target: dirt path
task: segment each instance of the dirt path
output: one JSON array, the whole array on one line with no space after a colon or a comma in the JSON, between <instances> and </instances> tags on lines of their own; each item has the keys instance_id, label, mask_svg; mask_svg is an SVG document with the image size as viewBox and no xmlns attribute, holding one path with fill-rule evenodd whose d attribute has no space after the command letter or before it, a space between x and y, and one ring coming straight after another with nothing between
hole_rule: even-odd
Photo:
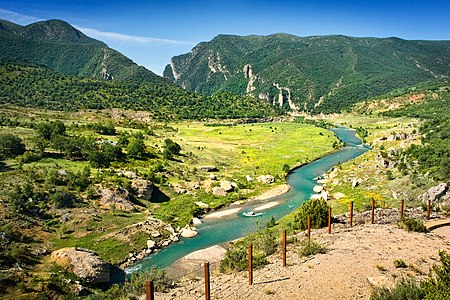
<instances>
[{"instance_id":1,"label":"dirt path","mask_svg":"<svg viewBox=\"0 0 450 300\"><path fill-rule=\"evenodd\" d=\"M429 234L408 232L398 228L394 225L371 225L365 224L350 228L345 225L336 225L331 235L327 234L326 229L312 231L313 238L322 244L326 244L329 250L327 254L321 254L308 258L300 258L298 254L299 246L291 243L288 248L287 261L289 265L285 268L281 268L281 258L279 253L269 257L270 264L263 269L254 271L254 285L249 288L247 274L243 272L235 274L220 274L212 270L211 299L326 299L370 299L373 284L387 286L392 285L396 278L411 276L419 278L424 278L432 264L437 262L439 250L450 251L450 240L434 232ZM155 299L203 299L204 284L202 278L195 279L191 277L180 283L184 286L175 289L169 293L155 295ZM402 260L407 264L408 268L395 268L393 260Z\"/></svg>"}]
</instances>

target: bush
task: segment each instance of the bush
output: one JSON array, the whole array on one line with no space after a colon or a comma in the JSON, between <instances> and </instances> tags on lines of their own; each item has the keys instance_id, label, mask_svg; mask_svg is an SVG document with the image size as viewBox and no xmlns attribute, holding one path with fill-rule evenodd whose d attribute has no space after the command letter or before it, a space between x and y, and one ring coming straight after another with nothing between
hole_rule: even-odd
<instances>
[{"instance_id":1,"label":"bush","mask_svg":"<svg viewBox=\"0 0 450 300\"><path fill-rule=\"evenodd\" d=\"M0 134L0 158L2 158L15 157L24 153L25 151L25 146L21 139L18 137L12 134L8 133L4 133Z\"/></svg>"},{"instance_id":2,"label":"bush","mask_svg":"<svg viewBox=\"0 0 450 300\"><path fill-rule=\"evenodd\" d=\"M69 208L74 207L74 206L76 202L76 196L69 192L59 191L50 196L50 200L56 208Z\"/></svg>"},{"instance_id":3,"label":"bush","mask_svg":"<svg viewBox=\"0 0 450 300\"><path fill-rule=\"evenodd\" d=\"M407 230L409 231L418 232L423 232L425 233L429 231L424 224L422 220L420 220L412 218L404 218L401 225Z\"/></svg>"},{"instance_id":4,"label":"bush","mask_svg":"<svg viewBox=\"0 0 450 300\"><path fill-rule=\"evenodd\" d=\"M225 257L220 264L220 271L223 272L242 271L247 270L248 264L248 252L247 248L241 247L235 249L229 248L226 253ZM267 259L261 255L253 255L253 268L260 268L268 263Z\"/></svg>"},{"instance_id":5,"label":"bush","mask_svg":"<svg viewBox=\"0 0 450 300\"><path fill-rule=\"evenodd\" d=\"M321 228L326 226L328 222L328 206L325 200L321 199L312 199L303 203L300 207L297 213L294 218L294 224L292 224L293 229L298 229L303 230L307 229L307 218L309 214L311 221L311 228L317 228L315 229Z\"/></svg>"},{"instance_id":6,"label":"bush","mask_svg":"<svg viewBox=\"0 0 450 300\"><path fill-rule=\"evenodd\" d=\"M424 293L420 288L420 287L414 280L410 279L403 279L393 287L392 289L384 288L375 289L372 294L370 299L373 300L416 300L423 299Z\"/></svg>"},{"instance_id":7,"label":"bush","mask_svg":"<svg viewBox=\"0 0 450 300\"><path fill-rule=\"evenodd\" d=\"M407 265L405 261L401 259L397 260L397 259L393 261L394 267L397 268L407 268Z\"/></svg>"},{"instance_id":8,"label":"bush","mask_svg":"<svg viewBox=\"0 0 450 300\"><path fill-rule=\"evenodd\" d=\"M320 244L314 240L313 240L306 238L307 239L303 239L300 243L301 247L299 253L301 257L307 256L311 256L317 254L323 254L328 252L328 250L326 246Z\"/></svg>"}]
</instances>

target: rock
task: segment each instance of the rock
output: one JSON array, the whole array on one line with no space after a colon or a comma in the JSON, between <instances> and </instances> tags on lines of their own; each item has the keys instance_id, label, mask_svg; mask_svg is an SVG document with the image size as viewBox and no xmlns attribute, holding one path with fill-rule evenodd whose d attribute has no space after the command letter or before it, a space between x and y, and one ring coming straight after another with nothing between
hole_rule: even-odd
<instances>
[{"instance_id":1,"label":"rock","mask_svg":"<svg viewBox=\"0 0 450 300\"><path fill-rule=\"evenodd\" d=\"M274 182L275 180L275 178L271 175L262 175L257 177L257 181L262 182L260 183L270 184Z\"/></svg>"},{"instance_id":2,"label":"rock","mask_svg":"<svg viewBox=\"0 0 450 300\"><path fill-rule=\"evenodd\" d=\"M198 234L197 231L186 228L183 228L180 234L182 237L186 238L190 238L194 237Z\"/></svg>"},{"instance_id":3,"label":"rock","mask_svg":"<svg viewBox=\"0 0 450 300\"><path fill-rule=\"evenodd\" d=\"M251 182L253 179L250 175L246 175L245 177L247 182Z\"/></svg>"},{"instance_id":4,"label":"rock","mask_svg":"<svg viewBox=\"0 0 450 300\"><path fill-rule=\"evenodd\" d=\"M150 240L147 240L147 248L149 249L153 249L155 247L156 243L152 240L148 239Z\"/></svg>"},{"instance_id":5,"label":"rock","mask_svg":"<svg viewBox=\"0 0 450 300\"><path fill-rule=\"evenodd\" d=\"M194 225L198 225L202 224L202 221L198 218L194 217L192 221L193 226Z\"/></svg>"},{"instance_id":6,"label":"rock","mask_svg":"<svg viewBox=\"0 0 450 300\"><path fill-rule=\"evenodd\" d=\"M403 132L392 133L387 139L387 141L407 140L409 141L411 139L411 135L407 133Z\"/></svg>"},{"instance_id":7,"label":"rock","mask_svg":"<svg viewBox=\"0 0 450 300\"><path fill-rule=\"evenodd\" d=\"M112 209L113 205L116 209L124 211L136 211L136 209L132 203L128 200L129 194L125 189L117 189L116 191L109 189L101 189L101 198L99 201L99 205L104 208Z\"/></svg>"},{"instance_id":8,"label":"rock","mask_svg":"<svg viewBox=\"0 0 450 300\"><path fill-rule=\"evenodd\" d=\"M220 196L227 196L227 194L223 188L219 187L214 187L212 190L213 195Z\"/></svg>"},{"instance_id":9,"label":"rock","mask_svg":"<svg viewBox=\"0 0 450 300\"><path fill-rule=\"evenodd\" d=\"M152 183L146 180L142 179L135 179L131 181L131 186L135 193L138 198L141 198L145 200L150 200L151 197L153 192L153 188L154 188Z\"/></svg>"},{"instance_id":10,"label":"rock","mask_svg":"<svg viewBox=\"0 0 450 300\"><path fill-rule=\"evenodd\" d=\"M68 213L66 213L61 217L60 222L61 223L65 223L69 221L69 218L70 214Z\"/></svg>"},{"instance_id":11,"label":"rock","mask_svg":"<svg viewBox=\"0 0 450 300\"><path fill-rule=\"evenodd\" d=\"M314 185L313 191L316 193L321 193L323 189L323 186L317 185L315 187Z\"/></svg>"},{"instance_id":12,"label":"rock","mask_svg":"<svg viewBox=\"0 0 450 300\"><path fill-rule=\"evenodd\" d=\"M227 180L223 180L220 182L220 186L225 192L229 192L233 191L234 188L233 187L231 184L231 182Z\"/></svg>"},{"instance_id":13,"label":"rock","mask_svg":"<svg viewBox=\"0 0 450 300\"><path fill-rule=\"evenodd\" d=\"M195 206L196 205L201 208L204 209L209 209L209 205L200 201L196 201L198 202L195 202Z\"/></svg>"},{"instance_id":14,"label":"rock","mask_svg":"<svg viewBox=\"0 0 450 300\"><path fill-rule=\"evenodd\" d=\"M378 277L366 277L369 282L373 288L388 288L392 286L393 285L393 281L392 277L380 276L376 276Z\"/></svg>"},{"instance_id":15,"label":"rock","mask_svg":"<svg viewBox=\"0 0 450 300\"><path fill-rule=\"evenodd\" d=\"M215 174L210 174L209 177L211 180L217 180L217 178Z\"/></svg>"},{"instance_id":16,"label":"rock","mask_svg":"<svg viewBox=\"0 0 450 300\"><path fill-rule=\"evenodd\" d=\"M352 182L352 188L353 188L361 184L363 181L363 180L359 178L357 179L353 179Z\"/></svg>"},{"instance_id":17,"label":"rock","mask_svg":"<svg viewBox=\"0 0 450 300\"><path fill-rule=\"evenodd\" d=\"M54 262L68 271L73 273L85 281L93 284L102 283L108 283L110 280L110 265L103 261L95 252L85 249L72 247L68 248L62 248L51 253L51 258Z\"/></svg>"},{"instance_id":18,"label":"rock","mask_svg":"<svg viewBox=\"0 0 450 300\"><path fill-rule=\"evenodd\" d=\"M432 202L437 202L441 197L445 195L448 189L448 187L447 183L440 183L439 185L432 187L426 192L420 195L418 198L419 201L427 202L429 200Z\"/></svg>"},{"instance_id":19,"label":"rock","mask_svg":"<svg viewBox=\"0 0 450 300\"><path fill-rule=\"evenodd\" d=\"M378 152L375 158L375 160L378 166L384 168L392 168L395 166L395 162L392 161L385 157L385 156L382 152Z\"/></svg>"},{"instance_id":20,"label":"rock","mask_svg":"<svg viewBox=\"0 0 450 300\"><path fill-rule=\"evenodd\" d=\"M172 235L176 235L175 231L172 226L173 225L169 224L166 226L166 230L169 231L170 234Z\"/></svg>"},{"instance_id":21,"label":"rock","mask_svg":"<svg viewBox=\"0 0 450 300\"><path fill-rule=\"evenodd\" d=\"M200 166L200 169L203 171L209 172L218 171L217 167L215 166Z\"/></svg>"}]
</instances>

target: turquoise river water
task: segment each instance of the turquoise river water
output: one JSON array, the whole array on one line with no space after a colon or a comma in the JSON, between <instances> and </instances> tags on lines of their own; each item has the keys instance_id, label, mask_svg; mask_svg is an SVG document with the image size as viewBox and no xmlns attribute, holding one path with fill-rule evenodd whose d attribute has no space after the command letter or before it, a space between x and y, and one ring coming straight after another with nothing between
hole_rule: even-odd
<instances>
[{"instance_id":1,"label":"turquoise river water","mask_svg":"<svg viewBox=\"0 0 450 300\"><path fill-rule=\"evenodd\" d=\"M234 215L229 217L213 220L204 220L203 224L197 226L198 235L194 238L188 239L181 238L178 242L174 243L158 252L150 255L126 269L126 273L131 273L136 271L150 268L154 265L161 268L167 267L177 260L192 252L215 245L224 243L244 236L257 230L263 226L273 217L277 220L291 212L297 208L313 194L313 187L317 184L314 178L322 175L338 163L342 163L357 157L365 152L370 148L363 146L360 139L355 136L355 131L342 127L331 129L341 141L345 143L345 147L339 151L321 158L294 170L287 176L287 182L291 190L287 193L273 198L269 200L259 201L251 201L243 205L241 211ZM282 204L264 211L261 217L246 217L241 214L247 212L258 206L269 201L278 201Z\"/></svg>"}]
</instances>

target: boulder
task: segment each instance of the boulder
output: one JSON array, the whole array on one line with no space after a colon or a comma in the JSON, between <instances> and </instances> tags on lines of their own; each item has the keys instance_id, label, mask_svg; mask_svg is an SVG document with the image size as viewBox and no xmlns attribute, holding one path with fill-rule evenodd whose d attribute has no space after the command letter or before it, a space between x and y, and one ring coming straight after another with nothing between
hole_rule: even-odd
<instances>
[{"instance_id":1,"label":"boulder","mask_svg":"<svg viewBox=\"0 0 450 300\"><path fill-rule=\"evenodd\" d=\"M193 226L194 225L198 225L202 224L202 221L198 218L194 217L192 221Z\"/></svg>"},{"instance_id":2,"label":"boulder","mask_svg":"<svg viewBox=\"0 0 450 300\"><path fill-rule=\"evenodd\" d=\"M131 186L135 193L137 197L146 200L150 200L151 197L153 192L153 184L150 182L146 180L142 179L135 179L131 181Z\"/></svg>"},{"instance_id":3,"label":"boulder","mask_svg":"<svg viewBox=\"0 0 450 300\"><path fill-rule=\"evenodd\" d=\"M194 237L198 234L197 231L193 230L189 228L183 228L181 231L180 235L185 238L190 238Z\"/></svg>"},{"instance_id":4,"label":"boulder","mask_svg":"<svg viewBox=\"0 0 450 300\"><path fill-rule=\"evenodd\" d=\"M271 175L261 175L257 177L257 181L262 182L260 183L270 184L274 182L275 180L275 178Z\"/></svg>"},{"instance_id":5,"label":"boulder","mask_svg":"<svg viewBox=\"0 0 450 300\"><path fill-rule=\"evenodd\" d=\"M214 187L212 190L213 195L220 196L227 196L227 192L225 192L225 190L221 187Z\"/></svg>"},{"instance_id":6,"label":"boulder","mask_svg":"<svg viewBox=\"0 0 450 300\"><path fill-rule=\"evenodd\" d=\"M209 209L209 205L200 201L196 201L198 202L195 202L195 206L196 205L201 208L204 209Z\"/></svg>"},{"instance_id":7,"label":"boulder","mask_svg":"<svg viewBox=\"0 0 450 300\"><path fill-rule=\"evenodd\" d=\"M200 166L200 169L203 171L209 172L218 171L217 167L215 166Z\"/></svg>"},{"instance_id":8,"label":"boulder","mask_svg":"<svg viewBox=\"0 0 450 300\"><path fill-rule=\"evenodd\" d=\"M426 192L420 195L419 194L418 200L421 201L426 202L429 200L432 202L437 202L440 198L444 196L448 190L448 186L447 183L440 183L439 185L432 187Z\"/></svg>"},{"instance_id":9,"label":"boulder","mask_svg":"<svg viewBox=\"0 0 450 300\"><path fill-rule=\"evenodd\" d=\"M247 182L251 182L253 179L250 175L246 175L245 177Z\"/></svg>"},{"instance_id":10,"label":"boulder","mask_svg":"<svg viewBox=\"0 0 450 300\"><path fill-rule=\"evenodd\" d=\"M352 188L353 188L361 184L363 181L362 179L358 178L356 180L356 178L352 180Z\"/></svg>"},{"instance_id":11,"label":"boulder","mask_svg":"<svg viewBox=\"0 0 450 300\"><path fill-rule=\"evenodd\" d=\"M125 211L136 211L136 209L132 203L128 200L129 194L125 189L119 189L115 190L107 189L101 189L101 197L99 201L99 205L104 208L111 209L114 205L115 209Z\"/></svg>"},{"instance_id":12,"label":"boulder","mask_svg":"<svg viewBox=\"0 0 450 300\"><path fill-rule=\"evenodd\" d=\"M226 180L222 180L220 183L220 187L226 192L230 192L233 191L234 187L232 185L230 181Z\"/></svg>"},{"instance_id":13,"label":"boulder","mask_svg":"<svg viewBox=\"0 0 450 300\"><path fill-rule=\"evenodd\" d=\"M313 191L316 193L321 193L323 189L323 186L317 185L315 187L314 185Z\"/></svg>"},{"instance_id":14,"label":"boulder","mask_svg":"<svg viewBox=\"0 0 450 300\"><path fill-rule=\"evenodd\" d=\"M148 239L150 240L147 240L147 248L149 249L153 249L155 247L156 243L152 240Z\"/></svg>"},{"instance_id":15,"label":"boulder","mask_svg":"<svg viewBox=\"0 0 450 300\"><path fill-rule=\"evenodd\" d=\"M217 178L215 174L210 174L209 177L211 180L217 180Z\"/></svg>"},{"instance_id":16,"label":"boulder","mask_svg":"<svg viewBox=\"0 0 450 300\"><path fill-rule=\"evenodd\" d=\"M108 283L110 280L110 265L103 261L95 252L85 249L73 247L68 248L62 248L51 253L51 258L56 264L73 273L85 281L93 284L102 283Z\"/></svg>"}]
</instances>

